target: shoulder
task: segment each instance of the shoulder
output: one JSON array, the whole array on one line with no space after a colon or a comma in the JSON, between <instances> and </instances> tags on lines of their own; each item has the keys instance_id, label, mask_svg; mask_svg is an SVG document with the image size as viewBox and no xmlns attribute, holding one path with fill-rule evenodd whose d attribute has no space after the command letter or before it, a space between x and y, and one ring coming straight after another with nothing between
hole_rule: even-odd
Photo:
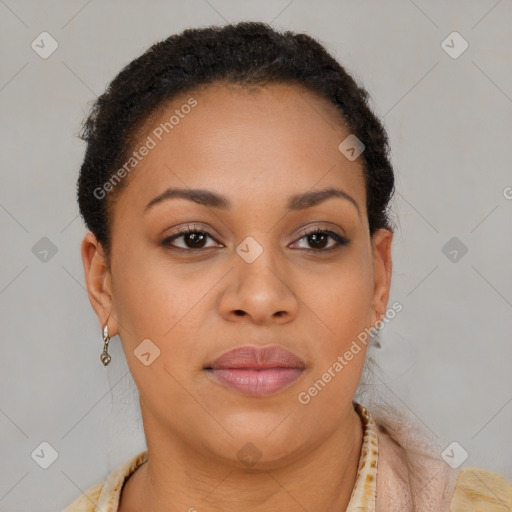
<instances>
[{"instance_id":1,"label":"shoulder","mask_svg":"<svg viewBox=\"0 0 512 512\"><path fill-rule=\"evenodd\" d=\"M408 452L393 439L380 430L380 439L379 452L382 445L382 462L379 456L379 473L382 466L382 497L385 505L399 503L400 507L386 507L382 510L395 509L429 511L469 512L512 512L512 484L501 475L482 468L469 467L454 471L441 459L424 454Z\"/></svg>"},{"instance_id":2,"label":"shoulder","mask_svg":"<svg viewBox=\"0 0 512 512\"><path fill-rule=\"evenodd\" d=\"M93 485L72 502L68 507L63 510L63 512L90 512L94 511L99 500L103 487L105 480L102 480Z\"/></svg>"},{"instance_id":3,"label":"shoulder","mask_svg":"<svg viewBox=\"0 0 512 512\"><path fill-rule=\"evenodd\" d=\"M459 474L450 507L450 512L465 512L469 511L480 512L509 512L512 508L512 484L505 479L502 475L480 468L469 467L461 470Z\"/></svg>"},{"instance_id":4,"label":"shoulder","mask_svg":"<svg viewBox=\"0 0 512 512\"><path fill-rule=\"evenodd\" d=\"M90 487L71 503L63 512L97 512L99 509L102 512L117 512L123 485L125 482L138 467L148 460L148 451L145 450L140 452L127 461L122 464L109 474L108 477L96 483Z\"/></svg>"},{"instance_id":5,"label":"shoulder","mask_svg":"<svg viewBox=\"0 0 512 512\"><path fill-rule=\"evenodd\" d=\"M433 442L426 437L424 430L419 428L413 419L403 419L404 415L397 413L391 416L388 411L377 408L378 415L379 452L377 486L377 512L386 512L393 510L424 512L512 512L512 484L501 475L485 469L470 467L459 469L452 469L441 457Z\"/></svg>"},{"instance_id":6,"label":"shoulder","mask_svg":"<svg viewBox=\"0 0 512 512\"><path fill-rule=\"evenodd\" d=\"M379 452L377 486L377 512L395 510L424 512L447 511L456 482L457 472L453 470L441 459L428 452L407 448L400 443L403 439L397 439L383 427L379 425Z\"/></svg>"}]
</instances>

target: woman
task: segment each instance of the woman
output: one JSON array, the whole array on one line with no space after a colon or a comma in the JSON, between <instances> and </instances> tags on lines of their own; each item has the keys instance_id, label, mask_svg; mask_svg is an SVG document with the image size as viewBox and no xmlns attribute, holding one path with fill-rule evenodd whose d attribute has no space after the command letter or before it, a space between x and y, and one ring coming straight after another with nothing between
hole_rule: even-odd
<instances>
[{"instance_id":1,"label":"woman","mask_svg":"<svg viewBox=\"0 0 512 512\"><path fill-rule=\"evenodd\" d=\"M395 186L385 130L366 104L368 96L318 42L305 34L280 33L259 22L184 31L156 44L121 71L95 105L83 132L88 146L77 185L81 213L89 230L81 245L88 294L103 330L102 364L109 365L109 337L119 334L130 370L138 389L147 447L79 497L66 511L242 511L427 511L508 510L512 505L512 486L500 476L475 467L455 472L442 460L411 444L392 423L376 422L370 411L355 399L372 337L397 308L388 304L392 270L391 249L393 230L387 208Z\"/></svg>"}]
</instances>

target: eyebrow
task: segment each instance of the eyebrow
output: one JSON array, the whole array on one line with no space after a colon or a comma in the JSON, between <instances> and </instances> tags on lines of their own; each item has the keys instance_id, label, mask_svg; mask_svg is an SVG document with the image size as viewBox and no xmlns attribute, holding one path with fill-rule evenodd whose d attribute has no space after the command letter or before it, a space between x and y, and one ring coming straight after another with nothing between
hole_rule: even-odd
<instances>
[{"instance_id":1,"label":"eyebrow","mask_svg":"<svg viewBox=\"0 0 512 512\"><path fill-rule=\"evenodd\" d=\"M226 210L230 209L232 205L230 201L226 196L204 189L190 189L168 188L149 202L144 209L144 213L156 205L168 200L176 198L186 199L208 207ZM331 188L328 188L316 191L311 191L299 194L293 195L288 198L287 211L298 211L313 207L331 198L340 198L348 201L354 205L360 216L360 209L355 199L346 192L340 189Z\"/></svg>"}]
</instances>

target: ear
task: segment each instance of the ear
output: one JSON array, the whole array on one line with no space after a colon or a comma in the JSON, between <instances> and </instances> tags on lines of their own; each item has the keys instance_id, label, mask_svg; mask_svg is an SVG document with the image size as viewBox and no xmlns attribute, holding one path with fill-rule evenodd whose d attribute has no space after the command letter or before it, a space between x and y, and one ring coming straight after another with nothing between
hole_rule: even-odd
<instances>
[{"instance_id":1,"label":"ear","mask_svg":"<svg viewBox=\"0 0 512 512\"><path fill-rule=\"evenodd\" d=\"M389 298L392 270L392 265L391 246L393 237L393 233L386 229L382 228L373 233L372 239L375 286L372 301L372 305L371 324L373 325L385 315Z\"/></svg>"},{"instance_id":2,"label":"ear","mask_svg":"<svg viewBox=\"0 0 512 512\"><path fill-rule=\"evenodd\" d=\"M103 248L92 232L88 232L83 239L81 247L81 253L84 270L86 285L90 302L98 317L102 330L108 320L109 334L110 338L118 332L111 282L111 276Z\"/></svg>"}]
</instances>

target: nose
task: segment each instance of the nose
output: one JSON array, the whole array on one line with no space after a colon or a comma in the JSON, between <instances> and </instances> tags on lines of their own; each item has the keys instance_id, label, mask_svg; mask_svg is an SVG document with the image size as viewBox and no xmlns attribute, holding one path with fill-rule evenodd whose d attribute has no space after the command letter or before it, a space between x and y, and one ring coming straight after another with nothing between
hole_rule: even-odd
<instances>
[{"instance_id":1,"label":"nose","mask_svg":"<svg viewBox=\"0 0 512 512\"><path fill-rule=\"evenodd\" d=\"M290 322L297 316L299 301L293 290L293 284L290 280L291 273L285 269L284 264L277 265L278 258L273 256L270 250L263 250L259 256L249 263L237 254L234 267L229 274L228 283L222 294L219 305L221 315L228 321L244 321L260 325Z\"/></svg>"}]
</instances>

